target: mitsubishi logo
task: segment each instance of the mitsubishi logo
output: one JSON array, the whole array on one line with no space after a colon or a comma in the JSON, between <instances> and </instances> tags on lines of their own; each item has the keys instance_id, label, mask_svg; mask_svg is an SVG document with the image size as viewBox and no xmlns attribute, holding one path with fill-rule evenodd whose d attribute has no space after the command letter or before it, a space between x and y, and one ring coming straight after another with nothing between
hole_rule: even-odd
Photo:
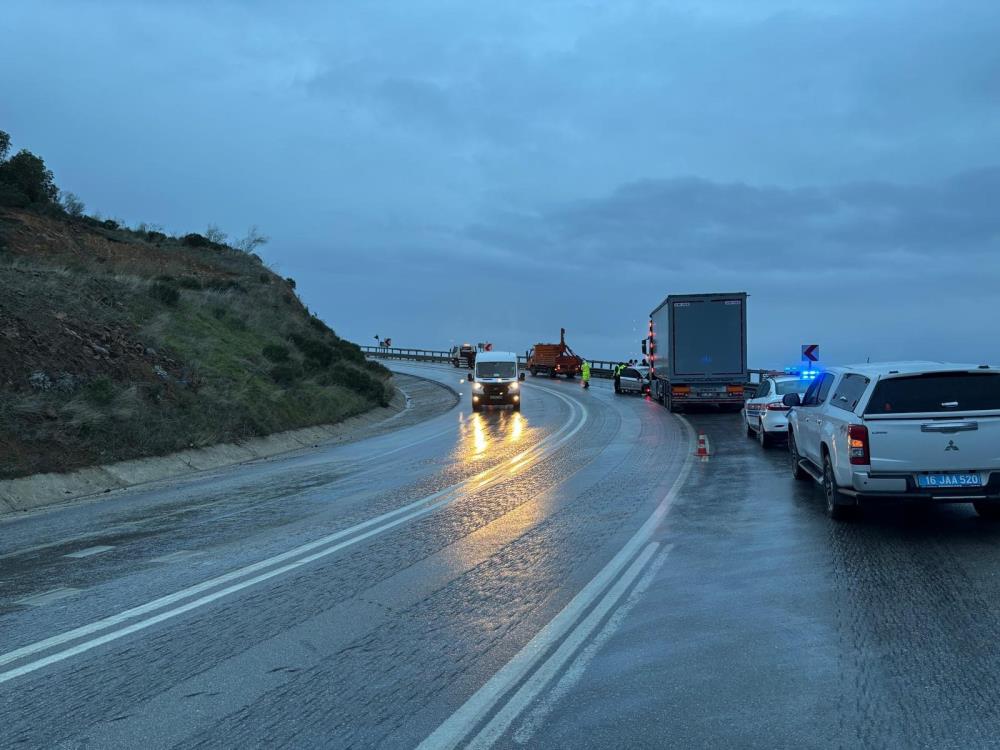
<instances>
[{"instance_id":1,"label":"mitsubishi logo","mask_svg":"<svg viewBox=\"0 0 1000 750\"><path fill-rule=\"evenodd\" d=\"M944 448L945 452L952 451L959 451L959 447L955 445L953 440L949 440L949 442L945 449Z\"/></svg>"}]
</instances>

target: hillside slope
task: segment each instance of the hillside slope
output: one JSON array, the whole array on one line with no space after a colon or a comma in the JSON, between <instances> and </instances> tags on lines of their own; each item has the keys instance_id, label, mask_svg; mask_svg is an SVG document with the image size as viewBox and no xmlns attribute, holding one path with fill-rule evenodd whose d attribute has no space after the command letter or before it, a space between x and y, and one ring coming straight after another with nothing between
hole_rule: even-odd
<instances>
[{"instance_id":1,"label":"hillside slope","mask_svg":"<svg viewBox=\"0 0 1000 750\"><path fill-rule=\"evenodd\" d=\"M343 340L306 309L294 293L294 283L269 271L257 257L191 234L179 239L156 232L129 230L94 219L0 207L0 479L152 455L339 420L389 402L392 390L386 368L365 361L358 346Z\"/></svg>"}]
</instances>

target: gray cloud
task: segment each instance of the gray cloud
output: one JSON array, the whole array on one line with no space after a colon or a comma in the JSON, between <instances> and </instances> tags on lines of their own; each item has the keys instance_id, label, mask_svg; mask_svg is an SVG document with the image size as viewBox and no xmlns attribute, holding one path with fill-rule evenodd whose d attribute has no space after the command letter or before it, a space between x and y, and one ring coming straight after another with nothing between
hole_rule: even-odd
<instances>
[{"instance_id":1,"label":"gray cloud","mask_svg":"<svg viewBox=\"0 0 1000 750\"><path fill-rule=\"evenodd\" d=\"M807 5L789 0L701 0L499 3L440 0L365 3L9 0L4 7L5 39L0 49L0 127L47 159L62 186L83 196L89 207L132 221L154 221L185 232L215 222L234 235L257 223L272 237L267 259L297 280L307 302L344 334L363 340L378 332L418 346L483 336L518 349L566 325L590 356L632 354L644 315L669 291L749 289L754 359L760 365L781 360L804 339L819 338L830 357L889 356L1000 357L1000 345L982 321L996 299L1000 121L1000 5L992 0L845 0ZM861 309L867 323L848 326Z\"/></svg>"}]
</instances>

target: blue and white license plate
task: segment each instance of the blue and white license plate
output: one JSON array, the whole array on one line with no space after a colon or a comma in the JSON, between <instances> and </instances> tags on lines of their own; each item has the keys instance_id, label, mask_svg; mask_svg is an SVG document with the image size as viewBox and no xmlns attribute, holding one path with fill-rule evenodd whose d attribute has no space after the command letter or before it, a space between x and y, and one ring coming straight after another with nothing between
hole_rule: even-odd
<instances>
[{"instance_id":1,"label":"blue and white license plate","mask_svg":"<svg viewBox=\"0 0 1000 750\"><path fill-rule=\"evenodd\" d=\"M982 481L981 476L977 473L951 473L947 474L934 474L918 475L917 480L918 486L922 488L950 488L973 487L982 487Z\"/></svg>"}]
</instances>

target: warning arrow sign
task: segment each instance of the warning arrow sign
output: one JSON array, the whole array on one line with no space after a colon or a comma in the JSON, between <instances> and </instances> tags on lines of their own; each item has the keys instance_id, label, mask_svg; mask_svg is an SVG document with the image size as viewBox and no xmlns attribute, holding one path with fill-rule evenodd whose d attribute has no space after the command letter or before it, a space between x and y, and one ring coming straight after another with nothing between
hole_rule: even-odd
<instances>
[{"instance_id":1,"label":"warning arrow sign","mask_svg":"<svg viewBox=\"0 0 1000 750\"><path fill-rule=\"evenodd\" d=\"M804 344L801 349L802 351L802 360L806 362L817 362L819 358L819 344Z\"/></svg>"}]
</instances>

